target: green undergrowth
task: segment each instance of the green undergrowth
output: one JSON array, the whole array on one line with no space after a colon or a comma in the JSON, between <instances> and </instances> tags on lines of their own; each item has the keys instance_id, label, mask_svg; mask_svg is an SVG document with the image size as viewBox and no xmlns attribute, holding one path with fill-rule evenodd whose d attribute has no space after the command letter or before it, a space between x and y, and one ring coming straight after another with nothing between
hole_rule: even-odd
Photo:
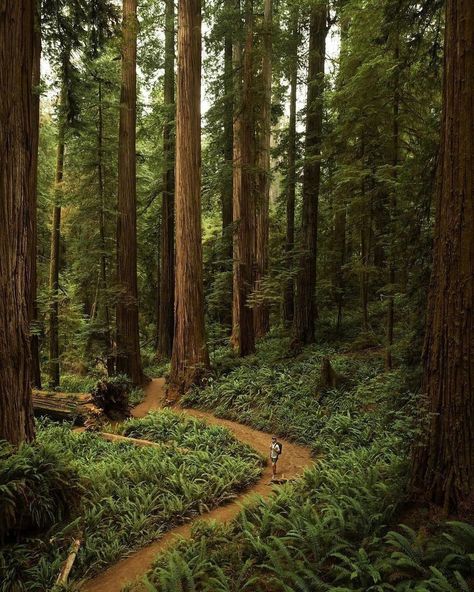
<instances>
[{"instance_id":1,"label":"green undergrowth","mask_svg":"<svg viewBox=\"0 0 474 592\"><path fill-rule=\"evenodd\" d=\"M261 429L274 432L310 446L319 459L297 482L280 487L275 496L243 510L235 522L228 525L198 523L190 540L184 540L160 556L144 581L148 591L257 592L386 592L466 592L472 589L474 573L474 527L459 522L431 523L426 515L418 518L412 528L398 524L406 499L409 451L411 444L419 435L420 422L416 415L417 396L411 392L409 370L402 368L385 374L377 350L351 352L342 344L313 346L295 354L288 350L289 340L270 338L261 343L258 353L239 363L227 349L215 352L216 371L203 388L192 391L186 398L186 404L212 410L221 416L239 420ZM333 367L344 379L339 388L325 389L320 388L321 361L327 355Z\"/></svg>"},{"instance_id":2,"label":"green undergrowth","mask_svg":"<svg viewBox=\"0 0 474 592\"><path fill-rule=\"evenodd\" d=\"M73 433L68 426L45 421L39 424L37 443L31 446L23 446L17 454L9 456L9 465L17 470L0 471L2 490L18 491L18 481L29 479L30 486L28 498L12 495L9 503L13 512L21 512L26 504L32 516L40 514L35 520L42 529L28 529L15 539L7 540L0 550L0 591L5 592L50 590L68 550L72 537L81 536L82 543L72 574L73 580L92 575L133 550L157 538L181 522L234 498L237 493L257 480L262 470L263 460L248 447L236 441L228 431L222 428L208 427L202 422L167 411L150 415L143 419L129 421L120 431L125 434L144 437L164 445L155 447L141 447L128 443L110 443L91 433ZM75 482L83 498L68 499ZM74 503L74 507L59 512L58 500L62 495L65 505ZM45 466L49 466L51 477L49 485ZM65 520L66 513L73 513Z\"/></svg>"}]
</instances>

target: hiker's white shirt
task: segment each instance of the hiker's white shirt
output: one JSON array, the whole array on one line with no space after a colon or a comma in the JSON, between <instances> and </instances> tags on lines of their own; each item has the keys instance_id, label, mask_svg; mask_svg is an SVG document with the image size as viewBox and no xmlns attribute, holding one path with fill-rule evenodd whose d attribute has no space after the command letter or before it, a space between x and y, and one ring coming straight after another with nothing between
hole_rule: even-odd
<instances>
[{"instance_id":1,"label":"hiker's white shirt","mask_svg":"<svg viewBox=\"0 0 474 592\"><path fill-rule=\"evenodd\" d=\"M275 461L278 459L280 448L278 442L274 442L276 443L272 443L270 449L270 456L273 461Z\"/></svg>"}]
</instances>

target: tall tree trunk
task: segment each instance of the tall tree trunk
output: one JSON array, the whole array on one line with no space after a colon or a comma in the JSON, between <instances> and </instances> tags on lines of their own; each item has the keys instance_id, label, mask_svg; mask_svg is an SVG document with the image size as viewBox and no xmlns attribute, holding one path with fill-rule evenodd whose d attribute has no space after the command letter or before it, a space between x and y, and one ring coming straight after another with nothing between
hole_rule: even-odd
<instances>
[{"instance_id":1,"label":"tall tree trunk","mask_svg":"<svg viewBox=\"0 0 474 592\"><path fill-rule=\"evenodd\" d=\"M303 251L300 261L300 268L296 281L296 291L294 325L294 337L296 342L304 344L312 343L315 338L315 329L316 307L315 299L318 219L318 207L321 172L321 143L323 115L324 75L325 50L327 30L327 5L316 4L311 8L310 25L310 42L309 53L305 156L303 190L302 223L302 247Z\"/></svg>"},{"instance_id":2,"label":"tall tree trunk","mask_svg":"<svg viewBox=\"0 0 474 592\"><path fill-rule=\"evenodd\" d=\"M29 285L31 269L26 260L30 255L29 235L32 231L31 204L33 154L32 145L34 131L32 127L33 99L32 91L34 24L34 2L30 0L17 0L13 2L3 2L0 11L0 122L0 225L2 231L0 237L0 439L4 439L15 445L34 439L34 429L30 379L30 340L28 323Z\"/></svg>"},{"instance_id":3,"label":"tall tree trunk","mask_svg":"<svg viewBox=\"0 0 474 592\"><path fill-rule=\"evenodd\" d=\"M174 136L175 104L175 78L174 73L175 61L174 57L175 45L175 21L174 0L166 0L165 54L164 101L167 109L163 130L163 158L165 165L163 180L161 243L161 259L158 333L158 354L165 357L170 357L172 352L174 329L174 284L175 280L174 257L174 194L175 190L174 167L174 151L175 147Z\"/></svg>"},{"instance_id":4,"label":"tall tree trunk","mask_svg":"<svg viewBox=\"0 0 474 592\"><path fill-rule=\"evenodd\" d=\"M102 80L98 80L98 110L97 149L98 153L97 168L100 207L99 220L100 244L101 249L100 262L100 272L105 329L104 338L107 373L111 376L114 371L112 331L111 330L110 309L108 299L107 258L105 224L105 184L103 159L104 141Z\"/></svg>"},{"instance_id":5,"label":"tall tree trunk","mask_svg":"<svg viewBox=\"0 0 474 592\"><path fill-rule=\"evenodd\" d=\"M252 0L246 0L245 9L245 47L243 58L238 40L234 45L234 59L236 72L243 72L243 81L237 80L238 98L234 120L234 188L233 205L234 227L234 286L233 309L233 342L242 357L255 351L255 340L253 310L247 305L254 286L255 250L255 218L254 183L255 157L253 79L253 11Z\"/></svg>"},{"instance_id":6,"label":"tall tree trunk","mask_svg":"<svg viewBox=\"0 0 474 592\"><path fill-rule=\"evenodd\" d=\"M176 199L175 203L176 241L175 320L175 328L170 379L173 390L183 392L200 380L209 367L209 360L205 335L202 254L201 217L201 6L200 0L179 0L178 11L178 68L176 138Z\"/></svg>"},{"instance_id":7,"label":"tall tree trunk","mask_svg":"<svg viewBox=\"0 0 474 592\"><path fill-rule=\"evenodd\" d=\"M49 278L50 294L49 329L49 384L52 389L60 385L59 318L59 282L60 258L61 207L63 187L65 142L67 91L67 68L64 68L60 94L60 100L58 110L58 139L56 159L55 186L55 204L53 208L50 251L50 274Z\"/></svg>"},{"instance_id":8,"label":"tall tree trunk","mask_svg":"<svg viewBox=\"0 0 474 592\"><path fill-rule=\"evenodd\" d=\"M271 185L270 168L271 124L272 72L272 0L264 0L263 45L262 72L262 85L263 93L262 98L261 127L259 134L258 159L257 166L258 171L256 187L256 273L255 284L256 290L261 289L261 283L268 270L269 215L270 183ZM255 337L261 337L268 333L270 325L268 304L264 301L256 304L254 308L254 315Z\"/></svg>"},{"instance_id":9,"label":"tall tree trunk","mask_svg":"<svg viewBox=\"0 0 474 592\"><path fill-rule=\"evenodd\" d=\"M472 513L474 509L474 383L474 232L474 145L473 140L474 114L474 4L469 0L448 0L446 4L445 63L441 152L439 160L433 267L429 296L427 325L423 364L424 368L423 391L426 397L426 410L429 419L426 433L421 445L414 448L412 486L424 501L441 505L448 511Z\"/></svg>"},{"instance_id":10,"label":"tall tree trunk","mask_svg":"<svg viewBox=\"0 0 474 592\"><path fill-rule=\"evenodd\" d=\"M233 36L231 27L226 27L224 43L224 92L225 98L223 122L224 130L224 154L225 172L222 178L221 192L222 214L222 228L224 240L226 241L226 255L232 260L232 239L231 230L233 218L232 211L233 181L232 177L233 143L234 78L233 69ZM233 0L226 0L225 4L226 10L226 18L232 16Z\"/></svg>"},{"instance_id":11,"label":"tall tree trunk","mask_svg":"<svg viewBox=\"0 0 474 592\"><path fill-rule=\"evenodd\" d=\"M37 332L38 315L37 294L37 189L40 104L41 58L41 18L38 5L35 10L34 23L33 58L32 84L33 88L31 133L32 155L30 199L31 198L30 212L31 218L31 229L29 246L28 263L30 267L29 314L29 319L31 331L31 382L34 387L41 389L41 373L39 355L39 338Z\"/></svg>"},{"instance_id":12,"label":"tall tree trunk","mask_svg":"<svg viewBox=\"0 0 474 592\"><path fill-rule=\"evenodd\" d=\"M140 353L138 309L136 211L136 63L137 41L137 0L123 0L122 80L121 85L119 136L117 248L117 273L118 293L116 310L117 348L116 369L118 373L126 374L136 386L144 382Z\"/></svg>"},{"instance_id":13,"label":"tall tree trunk","mask_svg":"<svg viewBox=\"0 0 474 592\"><path fill-rule=\"evenodd\" d=\"M400 105L400 35L397 22L396 26L395 37L394 58L396 64L394 74L393 110L392 127L392 146L393 154L392 158L394 186L391 193L389 210L390 218L390 247L388 276L389 290L387 307L386 334L385 368L387 371L391 370L393 365L392 354L392 349L394 337L394 320L395 316L394 305L394 294L395 274L396 276L394 251L395 247L395 224L397 204L397 193L398 175L400 135L399 125Z\"/></svg>"},{"instance_id":14,"label":"tall tree trunk","mask_svg":"<svg viewBox=\"0 0 474 592\"><path fill-rule=\"evenodd\" d=\"M296 125L298 58L298 16L294 19L292 35L294 41L293 54L291 63L290 86L290 107L288 137L287 185L286 194L286 241L285 248L288 264L288 270L292 273L294 266L294 256L293 256L295 236L295 206L296 184ZM291 276L286 283L284 290L283 313L283 319L286 324L290 324L293 320L294 314L294 281Z\"/></svg>"},{"instance_id":15,"label":"tall tree trunk","mask_svg":"<svg viewBox=\"0 0 474 592\"><path fill-rule=\"evenodd\" d=\"M335 214L334 232L335 254L335 260L334 281L336 294L337 312L336 330L339 332L342 324L343 309L344 303L344 288L343 267L345 263L346 245L346 208L344 203L343 207L339 206Z\"/></svg>"}]
</instances>

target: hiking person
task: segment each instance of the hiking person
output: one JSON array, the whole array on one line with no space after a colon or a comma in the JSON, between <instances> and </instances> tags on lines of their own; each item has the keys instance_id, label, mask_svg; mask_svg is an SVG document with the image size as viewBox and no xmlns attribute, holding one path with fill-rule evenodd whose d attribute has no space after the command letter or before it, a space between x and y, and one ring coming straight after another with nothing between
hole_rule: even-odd
<instances>
[{"instance_id":1,"label":"hiking person","mask_svg":"<svg viewBox=\"0 0 474 592\"><path fill-rule=\"evenodd\" d=\"M272 480L274 480L276 475L276 470L278 459L282 451L282 444L277 441L277 437L273 435L270 448L270 457L272 464Z\"/></svg>"}]
</instances>

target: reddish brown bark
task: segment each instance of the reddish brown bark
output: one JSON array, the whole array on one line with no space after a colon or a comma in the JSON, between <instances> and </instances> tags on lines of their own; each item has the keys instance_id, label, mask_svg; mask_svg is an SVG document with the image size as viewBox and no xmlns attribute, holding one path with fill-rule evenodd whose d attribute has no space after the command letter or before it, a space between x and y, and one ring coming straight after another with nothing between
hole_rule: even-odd
<instances>
[{"instance_id":1,"label":"reddish brown bark","mask_svg":"<svg viewBox=\"0 0 474 592\"><path fill-rule=\"evenodd\" d=\"M288 268L289 272L293 272L294 262L293 254L295 238L295 206L296 184L296 111L297 89L298 61L298 47L297 43L298 35L298 17L295 16L294 21L292 35L295 42L293 48L293 54L291 63L290 84L290 107L288 137L287 185L286 192L286 240L285 249L288 260ZM283 319L286 324L290 324L293 320L294 314L294 281L292 277L288 279L285 285L283 305Z\"/></svg>"},{"instance_id":2,"label":"reddish brown bark","mask_svg":"<svg viewBox=\"0 0 474 592\"><path fill-rule=\"evenodd\" d=\"M234 124L234 172L233 205L234 227L234 285L233 308L233 343L241 356L255 352L255 340L253 312L247 303L254 287L255 253L255 201L254 197L255 185L255 143L253 78L253 9L251 0L247 0L245 7L245 44L243 57L239 40L234 45L234 68L237 73Z\"/></svg>"},{"instance_id":3,"label":"reddish brown bark","mask_svg":"<svg viewBox=\"0 0 474 592\"><path fill-rule=\"evenodd\" d=\"M30 194L31 200L30 210L31 218L31 226L28 261L30 268L29 313L29 318L31 333L31 381L33 386L39 389L41 388L41 375L39 355L39 341L36 324L38 323L37 288L37 187L39 132L40 102L40 93L41 43L40 14L36 6L34 22L33 60L32 83L33 88L32 103L31 144L32 151L31 184Z\"/></svg>"},{"instance_id":4,"label":"reddish brown bark","mask_svg":"<svg viewBox=\"0 0 474 592\"><path fill-rule=\"evenodd\" d=\"M135 385L143 384L144 380L140 354L138 307L137 270L136 203L136 62L137 40L137 21L136 0L123 0L122 80L121 85L119 139L118 178L117 258L117 278L118 290L116 312L117 345L116 372L126 374Z\"/></svg>"},{"instance_id":5,"label":"reddish brown bark","mask_svg":"<svg viewBox=\"0 0 474 592\"><path fill-rule=\"evenodd\" d=\"M34 430L30 378L30 342L28 316L30 268L26 261L31 251L28 238L32 230L32 220L30 215L32 183L31 178L34 158L32 151L32 120L33 104L32 85L34 29L34 2L30 0L17 0L13 2L0 2L0 87L3 91L0 95L0 210L0 335L0 437L15 445L34 439Z\"/></svg>"},{"instance_id":6,"label":"reddish brown bark","mask_svg":"<svg viewBox=\"0 0 474 592\"><path fill-rule=\"evenodd\" d=\"M56 161L55 184L54 192L55 196L55 204L53 208L52 219L50 251L50 275L49 279L50 295L49 326L49 386L54 388L60 385L59 318L59 287L61 220L61 209L63 185L64 165L66 116L65 115L67 99L67 68L65 68L62 81L58 111L58 139Z\"/></svg>"},{"instance_id":7,"label":"reddish brown bark","mask_svg":"<svg viewBox=\"0 0 474 592\"><path fill-rule=\"evenodd\" d=\"M305 155L303 189L302 222L302 254L299 264L300 269L297 276L296 283L294 326L294 338L297 343L307 344L313 342L315 337L316 304L315 299L318 217L318 207L321 173L321 144L323 113L324 69L327 28L327 7L322 4L314 4L311 10L310 23L310 43L309 52Z\"/></svg>"},{"instance_id":8,"label":"reddish brown bark","mask_svg":"<svg viewBox=\"0 0 474 592\"><path fill-rule=\"evenodd\" d=\"M175 329L170 380L172 389L183 392L200 380L209 367L209 360L205 336L202 255L201 218L201 6L200 0L180 0L178 7L178 61L176 139L176 192L175 203L176 249L175 312Z\"/></svg>"},{"instance_id":9,"label":"reddish brown bark","mask_svg":"<svg viewBox=\"0 0 474 592\"><path fill-rule=\"evenodd\" d=\"M163 130L163 157L165 169L163 176L163 181L161 241L161 255L159 307L158 336L158 354L170 358L172 351L174 328L174 284L175 280L174 257L174 194L175 190L174 167L174 149L175 89L174 63L175 41L175 21L174 0L167 0L166 5L164 93L164 100L167 110Z\"/></svg>"},{"instance_id":10,"label":"reddish brown bark","mask_svg":"<svg viewBox=\"0 0 474 592\"><path fill-rule=\"evenodd\" d=\"M445 510L460 513L474 511L474 399L473 394L474 358L474 141L474 4L469 0L448 0L446 4L445 57L442 139L439 161L432 276L429 295L427 324L423 363L424 367L423 391L426 397L426 410L429 422L422 444L414 448L412 482L414 493L425 501L443 506Z\"/></svg>"},{"instance_id":11,"label":"reddish brown bark","mask_svg":"<svg viewBox=\"0 0 474 592\"><path fill-rule=\"evenodd\" d=\"M270 171L271 119L272 78L272 0L264 0L263 41L262 74L262 102L257 164L256 197L256 268L255 287L257 291L262 289L261 283L268 271L269 214L270 188L271 180ZM269 308L267 303L259 301L254 308L254 317L255 337L263 337L270 330Z\"/></svg>"}]
</instances>

